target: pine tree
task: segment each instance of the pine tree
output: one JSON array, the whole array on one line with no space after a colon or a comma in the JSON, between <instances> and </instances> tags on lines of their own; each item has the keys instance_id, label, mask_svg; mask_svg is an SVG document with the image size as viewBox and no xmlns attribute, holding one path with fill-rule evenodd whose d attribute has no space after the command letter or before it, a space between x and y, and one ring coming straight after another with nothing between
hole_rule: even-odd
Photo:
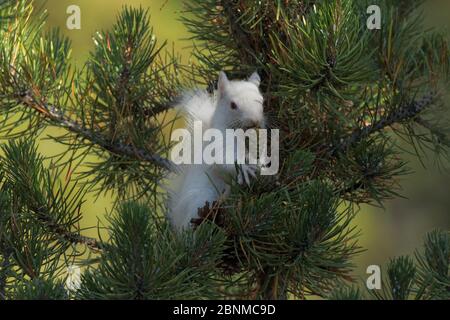
<instances>
[{"instance_id":1,"label":"pine tree","mask_svg":"<svg viewBox=\"0 0 450 320\"><path fill-rule=\"evenodd\" d=\"M448 127L444 121L448 103L444 98L449 76L449 46L445 33L423 26L422 1L304 0L257 1L253 0L221 0L187 1L181 18L192 34L194 64L187 66L153 36L148 13L143 9L124 8L111 30L95 34L95 48L81 70L70 64L70 42L57 31L44 31L46 15L27 0L1 0L0 5L0 89L1 135L4 139L0 161L0 299L200 299L223 298L267 299L306 298L310 295L335 299L450 299L450 238L447 230L431 232L413 257L397 257L388 264L381 291L368 292L352 277L352 258L363 249L357 245L358 230L351 224L361 204L379 204L398 195L398 177L408 173L397 137L411 144L419 157L430 148L439 160L448 156ZM165 197L161 184L175 166L169 159L170 145L163 136L175 125L170 111L184 86L214 87L218 72L225 69L231 78L243 78L256 69L260 73L269 127L280 129L280 174L254 179L249 186L233 183L230 197L220 203L206 204L194 229L176 234L165 219ZM108 239L85 237L79 225L86 193L114 192L118 199L109 217ZM37 150L39 133L50 125L64 129L64 133L50 138L68 147L65 152L46 160ZM383 21L381 30L369 30L366 25L368 5L379 4ZM66 289L67 265L83 265L79 290ZM99 161L86 166L85 157L95 155Z\"/></svg>"}]
</instances>

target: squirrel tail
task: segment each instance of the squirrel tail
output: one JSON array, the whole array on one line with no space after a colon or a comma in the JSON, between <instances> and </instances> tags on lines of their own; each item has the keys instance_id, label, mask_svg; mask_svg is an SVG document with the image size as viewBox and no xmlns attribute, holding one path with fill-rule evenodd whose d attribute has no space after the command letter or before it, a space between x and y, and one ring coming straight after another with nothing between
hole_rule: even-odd
<instances>
[{"instance_id":1,"label":"squirrel tail","mask_svg":"<svg viewBox=\"0 0 450 320\"><path fill-rule=\"evenodd\" d=\"M188 128L193 128L193 121L201 121L204 128L209 128L211 123L212 118L215 110L215 105L213 99L206 90L196 90L194 91L190 91L183 93L178 103L178 111L183 113L185 116Z\"/></svg>"},{"instance_id":2,"label":"squirrel tail","mask_svg":"<svg viewBox=\"0 0 450 320\"><path fill-rule=\"evenodd\" d=\"M210 167L202 165L190 165L183 168L179 174L173 176L170 184L168 188L167 210L168 208L167 216L172 226L179 231L190 228L192 219L199 218L198 213L199 208L203 208L207 202L210 204L219 199L222 190L226 190L226 186L224 182L216 177L213 173Z\"/></svg>"},{"instance_id":3,"label":"squirrel tail","mask_svg":"<svg viewBox=\"0 0 450 320\"><path fill-rule=\"evenodd\" d=\"M167 206L168 210L167 215L173 227L177 230L181 230L190 228L192 219L198 218L198 208L204 207L207 202L212 203L217 200L220 194L219 190L223 190L225 186L221 179L217 178L212 171L212 167L208 165L194 165L185 164L178 166L177 172L170 174L166 188L168 192ZM191 131L194 127L194 121L201 121L203 129L211 128L211 122L215 109L215 105L214 98L205 90L185 91L176 103L176 110L183 115L186 121L186 128Z\"/></svg>"}]
</instances>

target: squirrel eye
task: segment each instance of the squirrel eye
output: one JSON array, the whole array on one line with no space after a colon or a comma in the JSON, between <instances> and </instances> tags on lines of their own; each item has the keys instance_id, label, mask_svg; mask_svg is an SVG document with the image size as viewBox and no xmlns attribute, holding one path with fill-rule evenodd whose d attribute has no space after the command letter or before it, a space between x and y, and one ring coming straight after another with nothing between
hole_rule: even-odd
<instances>
[{"instance_id":1,"label":"squirrel eye","mask_svg":"<svg viewBox=\"0 0 450 320\"><path fill-rule=\"evenodd\" d=\"M231 102L230 107L232 108L230 109L236 110L238 108L236 104L237 103Z\"/></svg>"}]
</instances>

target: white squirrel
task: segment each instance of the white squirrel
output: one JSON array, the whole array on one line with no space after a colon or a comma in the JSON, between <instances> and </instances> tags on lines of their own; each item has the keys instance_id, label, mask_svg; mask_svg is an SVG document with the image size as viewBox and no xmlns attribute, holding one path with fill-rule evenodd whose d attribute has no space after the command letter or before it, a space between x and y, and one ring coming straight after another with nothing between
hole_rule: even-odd
<instances>
[{"instance_id":1,"label":"white squirrel","mask_svg":"<svg viewBox=\"0 0 450 320\"><path fill-rule=\"evenodd\" d=\"M260 77L256 71L246 80L229 80L224 72L220 72L218 82L218 88L214 95L210 95L206 90L199 90L191 92L186 92L183 96L179 105L186 118L187 127L191 129L193 121L201 121L203 129L208 129L212 128L220 130L225 137L225 129L264 128L265 122L263 108L263 97L259 89ZM192 219L198 218L198 209L205 207L207 201L210 205L215 201L227 196L230 190L229 181L229 176L237 178L238 183L249 183L251 177L256 177L257 166L244 164L237 170L236 166L231 164L191 164L180 166L179 172L173 175L170 180L168 208L168 217L173 227L179 231L190 228Z\"/></svg>"}]
</instances>

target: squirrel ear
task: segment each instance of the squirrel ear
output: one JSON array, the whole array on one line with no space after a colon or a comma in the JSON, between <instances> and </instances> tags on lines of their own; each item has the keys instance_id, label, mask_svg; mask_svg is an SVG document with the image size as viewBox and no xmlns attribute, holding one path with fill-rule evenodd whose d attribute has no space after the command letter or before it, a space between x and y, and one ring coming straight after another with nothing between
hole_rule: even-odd
<instances>
[{"instance_id":1,"label":"squirrel ear","mask_svg":"<svg viewBox=\"0 0 450 320\"><path fill-rule=\"evenodd\" d=\"M256 71L249 77L248 81L255 84L258 88L259 87L261 80L259 75L257 71Z\"/></svg>"},{"instance_id":2,"label":"squirrel ear","mask_svg":"<svg viewBox=\"0 0 450 320\"><path fill-rule=\"evenodd\" d=\"M220 93L224 93L228 85L229 81L225 72L223 71L222 70L219 74L218 83L218 89Z\"/></svg>"}]
</instances>

